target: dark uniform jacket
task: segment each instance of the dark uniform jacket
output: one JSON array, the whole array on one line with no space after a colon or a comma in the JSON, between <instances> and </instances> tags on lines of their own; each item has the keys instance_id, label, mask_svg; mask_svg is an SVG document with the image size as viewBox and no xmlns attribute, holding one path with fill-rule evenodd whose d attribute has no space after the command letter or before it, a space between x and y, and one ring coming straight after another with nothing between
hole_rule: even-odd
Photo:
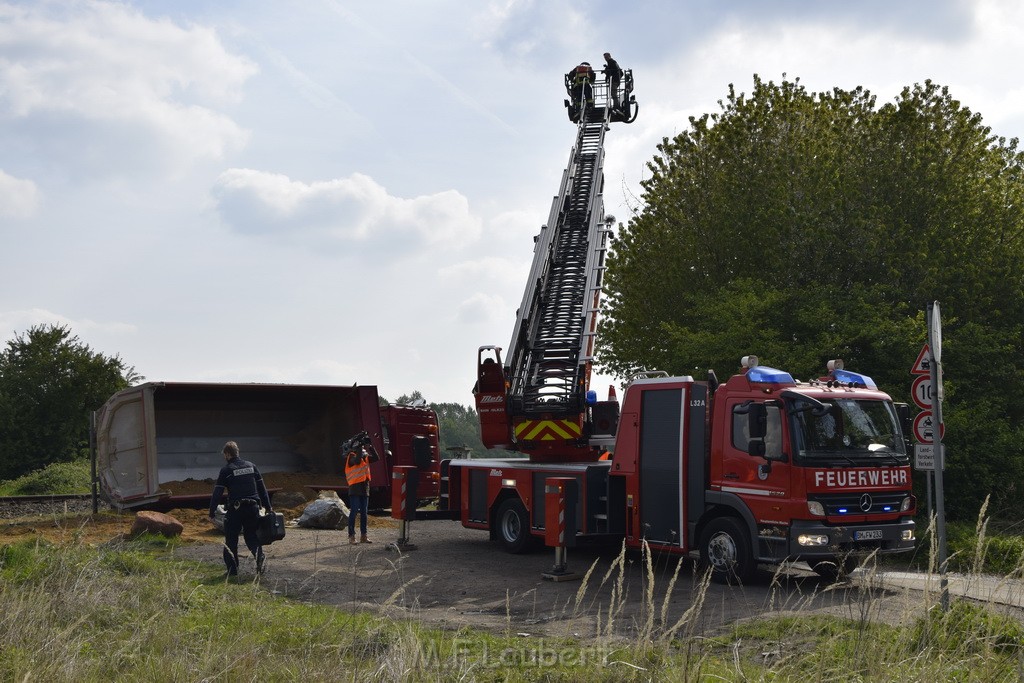
<instances>
[{"instance_id":1,"label":"dark uniform jacket","mask_svg":"<svg viewBox=\"0 0 1024 683\"><path fill-rule=\"evenodd\" d=\"M212 495L209 514L213 516L225 489L228 491L228 508L233 507L235 503L242 504L261 504L265 509L270 509L270 498L260 472L253 463L237 457L228 461L220 472Z\"/></svg>"}]
</instances>

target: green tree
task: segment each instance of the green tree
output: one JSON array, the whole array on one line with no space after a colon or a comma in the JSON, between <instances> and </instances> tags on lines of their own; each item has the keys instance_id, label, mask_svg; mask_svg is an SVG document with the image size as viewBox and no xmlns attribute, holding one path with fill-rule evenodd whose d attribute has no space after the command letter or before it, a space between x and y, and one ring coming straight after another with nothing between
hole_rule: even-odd
<instances>
[{"instance_id":1,"label":"green tree","mask_svg":"<svg viewBox=\"0 0 1024 683\"><path fill-rule=\"evenodd\" d=\"M448 450L450 448L468 447L478 458L488 452L481 440L479 419L476 411L471 407L455 403L432 403L431 406L438 414L441 442L442 458L454 457L455 453Z\"/></svg>"},{"instance_id":2,"label":"green tree","mask_svg":"<svg viewBox=\"0 0 1024 683\"><path fill-rule=\"evenodd\" d=\"M599 342L601 364L622 378L641 368L700 376L708 367L731 375L742 355L755 352L765 362L801 377L820 376L828 359L842 357L848 366L866 372L899 400L909 401L909 368L926 337L923 310L927 301L940 300L944 317L945 422L949 456L947 505L952 517L972 518L987 493L994 493L994 509L1009 509L1024 486L1024 372L1018 362L1024 325L1024 158L1013 141L994 136L980 118L931 81L905 89L893 102L878 107L875 97L862 88L811 93L796 81L764 82L756 76L750 97L731 87L718 113L691 118L689 129L659 145L643 187L643 207L613 241L606 281L605 320Z\"/></svg>"},{"instance_id":3,"label":"green tree","mask_svg":"<svg viewBox=\"0 0 1024 683\"><path fill-rule=\"evenodd\" d=\"M0 479L10 479L57 462L69 461L88 456L89 425L91 412L99 407L114 393L143 379L118 356L108 357L95 352L73 335L66 325L40 325L14 337L0 356Z\"/></svg>"}]
</instances>

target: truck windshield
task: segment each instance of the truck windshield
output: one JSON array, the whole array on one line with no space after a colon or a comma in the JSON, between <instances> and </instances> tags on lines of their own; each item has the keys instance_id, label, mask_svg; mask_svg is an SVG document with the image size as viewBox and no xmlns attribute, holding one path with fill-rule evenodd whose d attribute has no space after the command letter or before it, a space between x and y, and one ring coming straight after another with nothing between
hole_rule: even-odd
<instances>
[{"instance_id":1,"label":"truck windshield","mask_svg":"<svg viewBox=\"0 0 1024 683\"><path fill-rule=\"evenodd\" d=\"M906 453L895 410L891 402L876 400L836 399L821 400L823 407L813 407L807 403L797 402L791 405L791 414L794 443L798 459L818 461L834 461L863 464L867 461L905 461Z\"/></svg>"}]
</instances>

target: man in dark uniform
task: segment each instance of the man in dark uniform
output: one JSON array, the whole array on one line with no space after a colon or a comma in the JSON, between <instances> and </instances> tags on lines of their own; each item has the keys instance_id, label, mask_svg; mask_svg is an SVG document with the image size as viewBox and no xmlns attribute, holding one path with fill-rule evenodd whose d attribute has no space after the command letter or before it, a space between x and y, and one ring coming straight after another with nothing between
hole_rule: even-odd
<instances>
[{"instance_id":1,"label":"man in dark uniform","mask_svg":"<svg viewBox=\"0 0 1024 683\"><path fill-rule=\"evenodd\" d=\"M228 441L222 449L226 464L220 471L211 499L209 515L213 520L216 508L226 488L228 492L227 512L224 527L225 538L223 556L228 576L236 576L238 571L238 535L243 532L245 544L255 558L257 572L262 573L265 568L265 554L257 534L261 504L268 514L272 513L270 498L260 472L254 464L239 457L239 446L233 441Z\"/></svg>"},{"instance_id":2,"label":"man in dark uniform","mask_svg":"<svg viewBox=\"0 0 1024 683\"><path fill-rule=\"evenodd\" d=\"M612 109L618 109L619 105L618 90L623 72L615 59L607 52L604 53L605 65L604 72L608 85L608 89L612 102Z\"/></svg>"}]
</instances>

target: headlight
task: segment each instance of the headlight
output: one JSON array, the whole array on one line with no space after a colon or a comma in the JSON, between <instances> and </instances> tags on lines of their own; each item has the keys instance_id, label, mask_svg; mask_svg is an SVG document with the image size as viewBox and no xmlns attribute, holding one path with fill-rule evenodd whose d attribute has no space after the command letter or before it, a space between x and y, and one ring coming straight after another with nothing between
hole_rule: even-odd
<instances>
[{"instance_id":1,"label":"headlight","mask_svg":"<svg viewBox=\"0 0 1024 683\"><path fill-rule=\"evenodd\" d=\"M825 512L823 506L820 502L814 501L808 501L808 510L811 515L820 516L825 516Z\"/></svg>"},{"instance_id":2,"label":"headlight","mask_svg":"<svg viewBox=\"0 0 1024 683\"><path fill-rule=\"evenodd\" d=\"M829 539L827 535L821 534L800 534L797 540L799 545L804 546L823 546L828 545Z\"/></svg>"},{"instance_id":3,"label":"headlight","mask_svg":"<svg viewBox=\"0 0 1024 683\"><path fill-rule=\"evenodd\" d=\"M906 496L903 500L901 506L900 511L905 512L909 510L911 506L912 496Z\"/></svg>"},{"instance_id":4,"label":"headlight","mask_svg":"<svg viewBox=\"0 0 1024 683\"><path fill-rule=\"evenodd\" d=\"M911 529L901 531L901 541L911 541L915 540L914 530Z\"/></svg>"}]
</instances>

